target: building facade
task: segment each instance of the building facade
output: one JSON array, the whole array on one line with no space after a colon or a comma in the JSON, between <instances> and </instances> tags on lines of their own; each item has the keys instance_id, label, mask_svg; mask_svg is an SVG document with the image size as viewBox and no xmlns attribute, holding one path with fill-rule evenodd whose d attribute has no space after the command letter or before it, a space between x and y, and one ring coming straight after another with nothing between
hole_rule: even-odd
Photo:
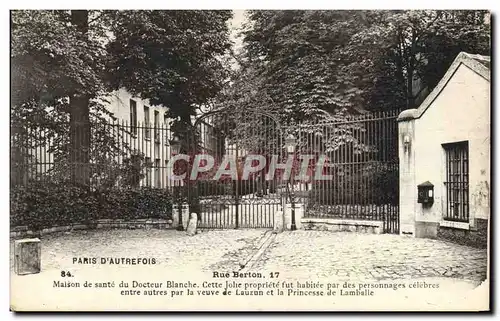
<instances>
[{"instance_id":1,"label":"building facade","mask_svg":"<svg viewBox=\"0 0 500 321\"><path fill-rule=\"evenodd\" d=\"M167 114L168 109L163 106L151 106L147 100L141 99L132 95L124 89L120 89L112 94L107 107L108 111L112 113L121 128L125 128L127 133L120 137L120 140L124 141L129 145L130 149L143 155L146 164L145 177L140 181L140 185L154 187L158 188L172 186L173 182L168 179L168 163L171 156L171 148L169 142L172 138L172 133L170 129L171 121Z\"/></svg>"},{"instance_id":2,"label":"building facade","mask_svg":"<svg viewBox=\"0 0 500 321\"><path fill-rule=\"evenodd\" d=\"M123 88L112 94L106 109L113 114L119 126L124 126L130 134L124 134L124 140L129 143L129 147L133 150L143 154L147 165L144 179L141 180L140 185L158 188L164 188L174 186L183 183L170 179L169 174L172 170L172 166L169 162L172 156L170 142L174 137L171 128L173 119L168 117L168 107L162 106L153 106L146 100L133 96ZM197 124L199 151L220 158L225 148L224 143L220 138L211 118L202 118ZM195 124L196 119L202 115L202 110L197 110L197 114L190 121Z\"/></svg>"},{"instance_id":3,"label":"building facade","mask_svg":"<svg viewBox=\"0 0 500 321\"><path fill-rule=\"evenodd\" d=\"M401 233L421 237L452 239L458 243L486 246L487 233L490 210L490 63L490 57L469 54L461 52L457 57L443 78L418 108L403 111L399 116L400 202L400 219Z\"/></svg>"}]
</instances>

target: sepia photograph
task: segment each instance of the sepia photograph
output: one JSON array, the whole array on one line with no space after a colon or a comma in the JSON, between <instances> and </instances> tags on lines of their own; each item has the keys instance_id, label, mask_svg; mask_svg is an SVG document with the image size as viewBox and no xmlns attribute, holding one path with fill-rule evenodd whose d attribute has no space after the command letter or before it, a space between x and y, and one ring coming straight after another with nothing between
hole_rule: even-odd
<instances>
[{"instance_id":1,"label":"sepia photograph","mask_svg":"<svg viewBox=\"0 0 500 321\"><path fill-rule=\"evenodd\" d=\"M10 10L10 175L9 179L10 235L10 308L11 312L126 311L192 312L197 311L490 311L491 101L492 18L489 10L256 10L123 10Z\"/></svg>"}]
</instances>

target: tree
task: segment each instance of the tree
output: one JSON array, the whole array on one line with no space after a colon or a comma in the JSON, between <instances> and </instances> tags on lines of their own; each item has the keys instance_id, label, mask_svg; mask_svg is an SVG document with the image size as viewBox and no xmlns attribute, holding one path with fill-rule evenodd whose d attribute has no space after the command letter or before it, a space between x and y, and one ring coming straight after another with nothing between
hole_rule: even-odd
<instances>
[{"instance_id":1,"label":"tree","mask_svg":"<svg viewBox=\"0 0 500 321\"><path fill-rule=\"evenodd\" d=\"M123 87L132 93L150 101L151 105L162 105L169 108L170 117L181 120L174 124L174 129L182 134L191 123L190 118L197 106L209 103L222 88L226 68L223 56L230 43L226 21L232 16L229 11L97 11L75 10L71 11L43 10L39 11L13 11L11 19L12 34L11 67L12 119L19 131L16 135L28 136L27 127L40 128L47 132L22 150L29 150L34 146L46 146L49 139L57 141L57 145L52 145L59 157L73 164L81 164L73 169L73 177L78 183L88 184L89 170L85 165L107 157L111 159L118 153L127 152L122 148L116 148L116 138L105 127L115 119L106 110L106 98L114 90Z\"/></svg>"},{"instance_id":2,"label":"tree","mask_svg":"<svg viewBox=\"0 0 500 321\"><path fill-rule=\"evenodd\" d=\"M33 148L42 147L49 149L56 149L54 158L74 164L71 173L73 182L85 185L89 183L89 163L92 150L90 145L91 131L89 123L91 118L102 118L102 114L107 114L103 104L94 99L105 93L104 84L100 78L105 52L96 39L89 37L88 15L87 11L13 11L11 18L12 35L11 50L11 117L14 130L12 134L31 139L22 141L24 153L29 153ZM96 146L100 150L108 150L108 141L102 146ZM40 134L30 138L28 132Z\"/></svg>"},{"instance_id":3,"label":"tree","mask_svg":"<svg viewBox=\"0 0 500 321\"><path fill-rule=\"evenodd\" d=\"M377 20L372 21L371 26L357 34L352 43L356 46L360 44L374 46L376 40L378 48L384 49L371 52L367 52L365 57L373 63L374 69L369 72L374 84L366 97L368 109L373 110L392 108L399 106L406 108L416 108L424 97L418 97L419 91L425 88L432 89L443 76L459 52L464 51L476 54L490 55L490 35L489 12L482 10L464 10L452 11L430 10L411 10L409 11L383 11Z\"/></svg>"},{"instance_id":4,"label":"tree","mask_svg":"<svg viewBox=\"0 0 500 321\"><path fill-rule=\"evenodd\" d=\"M382 110L415 107L415 79L422 82L422 86L432 87L437 83L458 53L464 51L489 55L490 47L490 35L489 14L485 11L448 11L432 10L380 11L258 11L249 11L248 18L249 22L243 32L244 51L239 59L243 71L239 71L243 78L252 79L253 85L245 85L248 100L254 97L254 105L268 106L268 99L262 93L267 93L274 102L274 109L279 110L285 121L319 117L318 109L339 115L354 114L364 110Z\"/></svg>"},{"instance_id":5,"label":"tree","mask_svg":"<svg viewBox=\"0 0 500 321\"><path fill-rule=\"evenodd\" d=\"M85 186L90 186L90 135L90 97L95 98L95 93L87 93L80 88L70 96L70 141L71 145L70 152L70 163L72 167L71 171L72 175L72 181ZM71 10L71 22L75 27L77 38L81 43L88 43L88 31L89 27L88 22L88 11L84 10ZM82 57L85 62L86 57ZM90 61L86 61L88 66Z\"/></svg>"},{"instance_id":6,"label":"tree","mask_svg":"<svg viewBox=\"0 0 500 321\"><path fill-rule=\"evenodd\" d=\"M107 46L107 50L111 58L107 66L110 86L115 89L123 87L133 94L149 100L152 105L162 105L168 107L169 115L175 119L179 118L179 124L174 124L174 128L182 135L181 127L191 126L191 116L195 114L196 107L210 103L222 89L227 79L228 67L225 63L224 56L230 48L229 31L227 22L232 16L231 11L168 11L142 10L140 11L117 11L112 13L110 29L114 36Z\"/></svg>"},{"instance_id":7,"label":"tree","mask_svg":"<svg viewBox=\"0 0 500 321\"><path fill-rule=\"evenodd\" d=\"M351 53L345 49L352 35L363 28L363 23L359 23L358 18L361 19L361 13L356 11L251 11L249 15L250 24L243 33L245 48L244 59L256 69L256 74L261 76L259 91L264 91L270 96L285 121L321 117L321 110L333 113L355 112L360 104L358 100L360 89L359 83L362 77L349 72L352 62Z\"/></svg>"}]
</instances>

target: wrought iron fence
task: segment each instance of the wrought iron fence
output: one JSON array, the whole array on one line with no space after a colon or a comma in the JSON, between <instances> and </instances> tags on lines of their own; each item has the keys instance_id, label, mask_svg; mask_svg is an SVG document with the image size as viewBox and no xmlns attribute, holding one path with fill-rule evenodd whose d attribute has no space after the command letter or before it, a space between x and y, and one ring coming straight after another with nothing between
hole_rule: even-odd
<instances>
[{"instance_id":1,"label":"wrought iron fence","mask_svg":"<svg viewBox=\"0 0 500 321\"><path fill-rule=\"evenodd\" d=\"M328 180L316 179L313 168L308 179L292 180L292 191L296 202L305 203L305 217L327 217L378 220L384 220L386 231L397 232L399 211L398 207L399 191L398 172L397 117L400 111L394 110L332 120L326 119L304 122L280 129L272 118L265 116L253 117L251 122L247 121L249 115L239 117L231 112L211 114L200 119L193 128L195 141L188 141L183 152L206 153L214 156L217 166L225 154L233 154L239 161L245 155L258 154L269 157L278 153L282 164L286 155L283 144L287 135L292 134L297 137L296 158L306 155L327 155L327 160L322 169L322 174L331 176ZM92 122L83 135L79 135L80 141L75 141L74 128L69 122L42 124L20 123L11 124L11 184L16 186L47 181L54 182L72 182L84 180L91 188L132 187L150 187L170 190L175 198L196 196L199 212L208 217L214 212L222 212L216 207L235 207L237 221L225 219L218 223L222 226L262 226L250 219L262 216L266 227L273 224L272 215L267 215L263 208L272 207L271 214L278 210L285 192L278 184L279 178L269 181L264 179L263 173L256 173L249 179L232 182L208 180L199 180L189 188L184 182L172 180L168 174L173 170L169 161L172 156L172 145L173 133L168 123L128 123L124 121ZM248 216L250 221L238 222ZM243 164L238 163L238 173Z\"/></svg>"},{"instance_id":2,"label":"wrought iron fence","mask_svg":"<svg viewBox=\"0 0 500 321\"><path fill-rule=\"evenodd\" d=\"M295 182L294 187L296 199L306 204L306 217L325 217L358 219L381 220L387 221L387 230L396 230L399 212L398 208L399 194L399 174L397 122L398 110L394 110L347 117L342 120L323 120L306 124L298 124L293 132L298 138L298 154L326 155L327 159L322 174L331 176L326 180L317 180L312 178L307 181Z\"/></svg>"},{"instance_id":3,"label":"wrought iron fence","mask_svg":"<svg viewBox=\"0 0 500 321\"><path fill-rule=\"evenodd\" d=\"M199 203L196 209L201 218L200 228L237 228L242 227L269 228L273 227L275 213L279 211L282 203L281 192L277 190L277 178L269 179L264 178L267 167L263 161L263 167L258 171L244 173L249 166L258 166L251 161L251 157L258 155L263 157L266 161L270 159L271 155L281 155L281 131L278 121L272 116L255 111L238 112L232 109L223 109L210 112L198 118L194 124L195 131L189 145L189 149L212 156L214 165L212 170L201 173L196 181L190 181L188 192L190 197L194 196L199 198ZM233 171L218 171L233 167Z\"/></svg>"},{"instance_id":4,"label":"wrought iron fence","mask_svg":"<svg viewBox=\"0 0 500 321\"><path fill-rule=\"evenodd\" d=\"M131 124L124 121L90 123L88 130L76 140L72 137L73 129L69 122L43 124L17 123L11 124L11 185L27 185L34 182L53 181L67 181L72 183L81 178L92 188L120 186L161 188L163 189L176 187L176 182L168 178L169 162L172 154L169 142L172 138L172 132L168 124L135 123Z\"/></svg>"}]
</instances>

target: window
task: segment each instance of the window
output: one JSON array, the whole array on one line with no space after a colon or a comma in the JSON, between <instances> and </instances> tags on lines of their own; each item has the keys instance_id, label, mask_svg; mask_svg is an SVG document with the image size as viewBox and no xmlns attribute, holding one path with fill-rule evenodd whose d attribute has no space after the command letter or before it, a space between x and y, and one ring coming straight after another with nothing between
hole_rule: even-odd
<instances>
[{"instance_id":1,"label":"window","mask_svg":"<svg viewBox=\"0 0 500 321\"><path fill-rule=\"evenodd\" d=\"M161 187L161 183L160 168L160 159L155 159L155 178L156 180L155 187Z\"/></svg>"},{"instance_id":2,"label":"window","mask_svg":"<svg viewBox=\"0 0 500 321\"><path fill-rule=\"evenodd\" d=\"M468 186L469 180L468 157L468 142L458 142L460 143L445 144L443 145L446 155L446 179L445 183L446 195L446 210L444 219L446 220L464 222L469 222L469 201Z\"/></svg>"},{"instance_id":3,"label":"window","mask_svg":"<svg viewBox=\"0 0 500 321\"><path fill-rule=\"evenodd\" d=\"M131 99L130 99L129 105L130 103L130 129L132 134L136 135L137 133L137 106L135 101Z\"/></svg>"},{"instance_id":4,"label":"window","mask_svg":"<svg viewBox=\"0 0 500 321\"><path fill-rule=\"evenodd\" d=\"M145 158L146 176L146 186L150 187L152 183L151 178L151 159L148 157Z\"/></svg>"},{"instance_id":5,"label":"window","mask_svg":"<svg viewBox=\"0 0 500 321\"><path fill-rule=\"evenodd\" d=\"M148 106L144 106L144 136L146 139L150 139L150 121L149 108Z\"/></svg>"},{"instance_id":6,"label":"window","mask_svg":"<svg viewBox=\"0 0 500 321\"><path fill-rule=\"evenodd\" d=\"M160 128L159 119L159 111L154 110L154 138L156 142L159 142L160 140L159 132Z\"/></svg>"}]
</instances>

